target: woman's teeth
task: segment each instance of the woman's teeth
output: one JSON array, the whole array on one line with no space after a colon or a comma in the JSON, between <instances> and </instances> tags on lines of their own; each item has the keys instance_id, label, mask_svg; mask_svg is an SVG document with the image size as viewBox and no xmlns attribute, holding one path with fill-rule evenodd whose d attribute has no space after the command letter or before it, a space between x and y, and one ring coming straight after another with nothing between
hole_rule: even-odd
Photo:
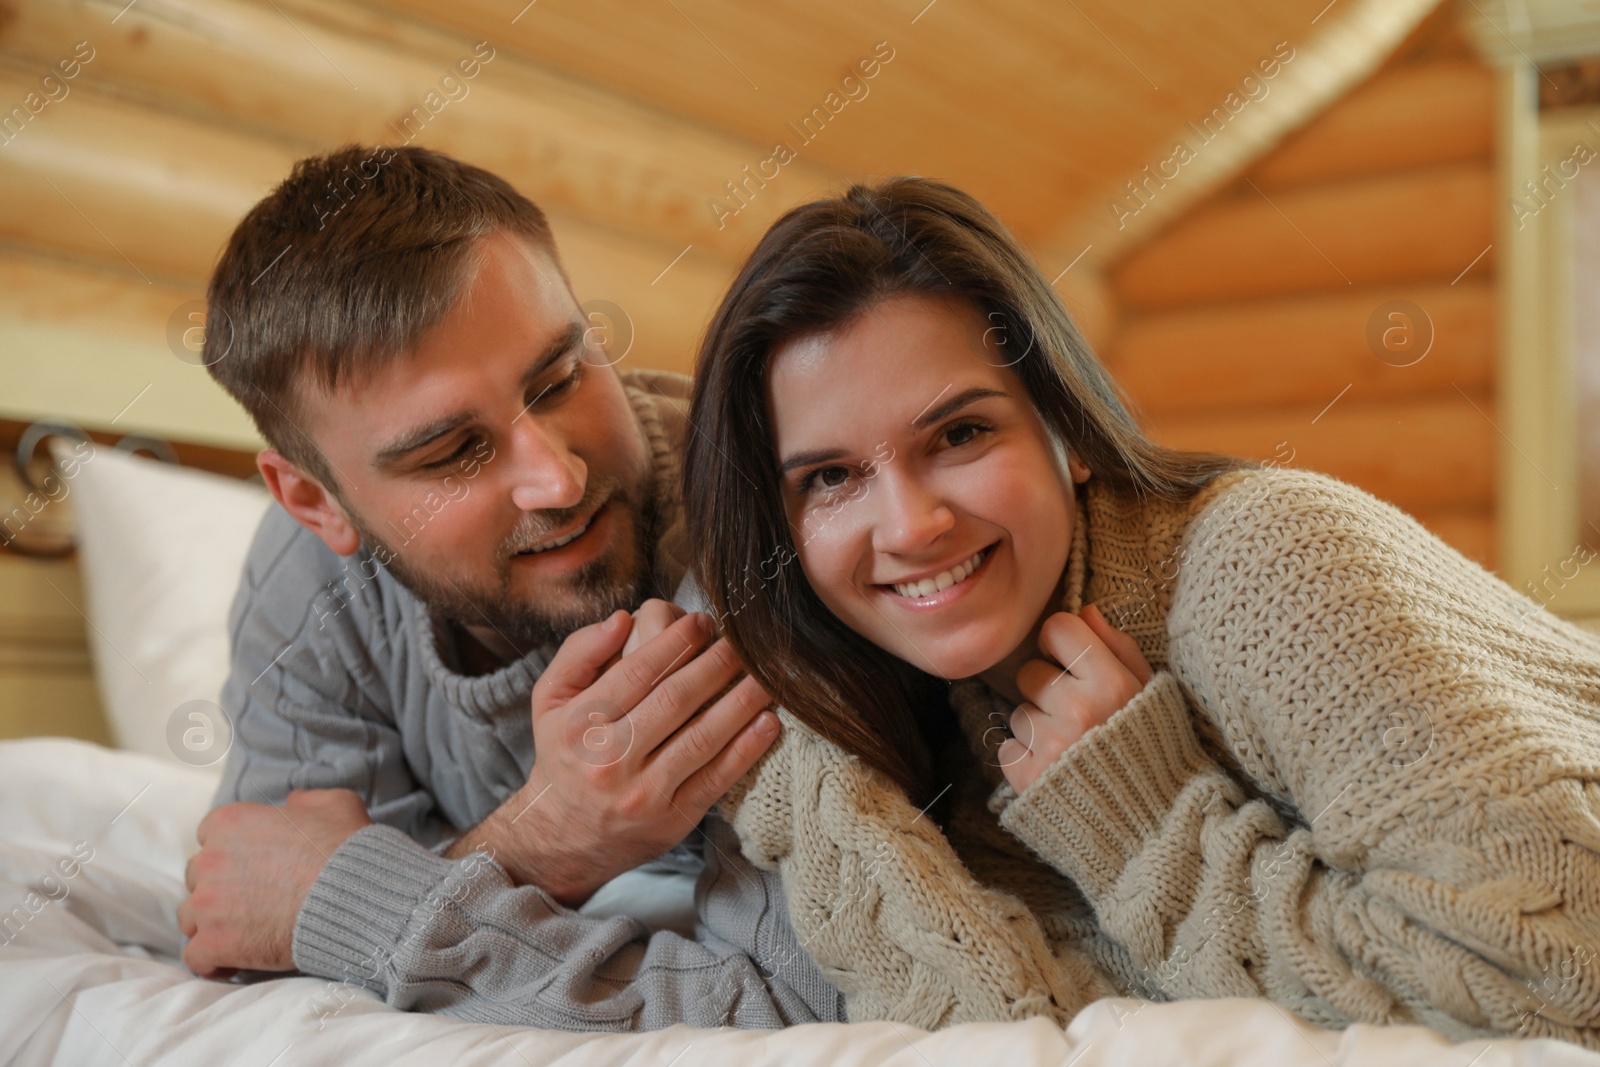
<instances>
[{"instance_id":1,"label":"woman's teeth","mask_svg":"<svg viewBox=\"0 0 1600 1067\"><path fill-rule=\"evenodd\" d=\"M539 544L517 554L531 555L551 550L565 545L583 534L593 522L592 515L591 519L575 531Z\"/></svg>"},{"instance_id":2,"label":"woman's teeth","mask_svg":"<svg viewBox=\"0 0 1600 1067\"><path fill-rule=\"evenodd\" d=\"M987 550L987 548L976 553L958 566L917 582L896 584L892 586L897 593L908 598L918 598L927 597L952 586L967 578L980 564Z\"/></svg>"}]
</instances>

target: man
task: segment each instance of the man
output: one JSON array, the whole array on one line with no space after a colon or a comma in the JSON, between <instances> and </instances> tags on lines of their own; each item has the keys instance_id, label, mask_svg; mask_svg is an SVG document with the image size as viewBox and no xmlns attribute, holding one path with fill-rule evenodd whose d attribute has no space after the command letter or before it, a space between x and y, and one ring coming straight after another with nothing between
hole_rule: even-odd
<instances>
[{"instance_id":1,"label":"man","mask_svg":"<svg viewBox=\"0 0 1600 1067\"><path fill-rule=\"evenodd\" d=\"M210 281L205 359L214 377L249 410L269 445L257 463L275 500L253 543L232 618L233 666L222 700L236 731L215 809L202 824L180 915L187 964L200 975L293 969L372 989L396 1006L565 1029L633 1029L685 1024L763 1026L842 1018L842 999L793 941L776 876L750 866L725 822L706 818L703 886L721 883L719 928L744 931L739 938L692 940L624 918L594 919L571 911L612 878L658 856L685 858L707 809L767 750L778 730L770 702L701 613L684 614L659 599L683 574L676 498L686 379L666 374L619 374L594 342L539 209L494 175L421 149L350 148L303 162L239 224ZM777 974L761 974L750 957L790 960Z\"/></svg>"}]
</instances>

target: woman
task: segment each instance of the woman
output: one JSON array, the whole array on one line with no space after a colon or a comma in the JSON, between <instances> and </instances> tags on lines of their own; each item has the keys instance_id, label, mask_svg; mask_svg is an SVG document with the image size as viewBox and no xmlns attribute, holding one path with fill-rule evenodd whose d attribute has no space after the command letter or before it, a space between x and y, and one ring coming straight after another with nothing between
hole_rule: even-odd
<instances>
[{"instance_id":1,"label":"woman","mask_svg":"<svg viewBox=\"0 0 1600 1067\"><path fill-rule=\"evenodd\" d=\"M751 671L783 706L784 736L720 805L756 866L780 872L797 938L845 996L849 1019L889 1018L926 1026L1047 1014L1063 1022L1096 996L1264 996L1321 1025L1424 1021L1455 1037L1524 1032L1600 1046L1600 643L1547 613L1385 503L1327 476L1160 448L1144 437L1047 282L996 220L964 193L928 180L894 179L792 210L767 234L719 308L699 357L685 470L685 512L709 603Z\"/></svg>"}]
</instances>

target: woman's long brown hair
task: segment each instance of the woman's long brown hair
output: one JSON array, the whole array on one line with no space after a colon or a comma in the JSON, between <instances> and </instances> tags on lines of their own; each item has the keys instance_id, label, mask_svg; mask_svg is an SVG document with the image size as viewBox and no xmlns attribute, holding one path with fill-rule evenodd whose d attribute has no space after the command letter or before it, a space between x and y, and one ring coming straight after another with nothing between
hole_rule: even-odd
<instances>
[{"instance_id":1,"label":"woman's long brown hair","mask_svg":"<svg viewBox=\"0 0 1600 1067\"><path fill-rule=\"evenodd\" d=\"M815 731L888 776L920 804L932 790L924 727L946 707L944 684L849 629L816 596L802 571L784 503L765 398L770 357L787 341L836 329L887 297L915 294L966 299L987 317L1044 423L1100 478L1126 491L1180 500L1189 498L1214 476L1251 463L1234 457L1170 450L1146 439L1130 414L1114 381L1083 340L1058 296L1014 238L972 197L942 182L902 176L794 208L773 225L743 267L712 320L698 358L684 471L684 508L699 580L719 623L750 670L776 700Z\"/></svg>"}]
</instances>

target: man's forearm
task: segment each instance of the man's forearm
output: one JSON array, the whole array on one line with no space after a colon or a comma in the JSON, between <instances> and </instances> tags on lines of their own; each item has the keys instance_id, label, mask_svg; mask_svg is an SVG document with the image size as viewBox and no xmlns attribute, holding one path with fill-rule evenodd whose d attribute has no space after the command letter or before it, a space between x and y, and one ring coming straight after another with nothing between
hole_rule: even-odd
<instances>
[{"instance_id":1,"label":"man's forearm","mask_svg":"<svg viewBox=\"0 0 1600 1067\"><path fill-rule=\"evenodd\" d=\"M447 859L460 859L476 852L486 853L497 862L514 886L537 886L565 908L577 909L618 872L604 872L585 862L574 850L550 847L546 839L549 826L538 814L538 802L546 786L530 797L526 787L519 790L475 826L455 840L442 854ZM567 828L567 833L583 833L575 828Z\"/></svg>"}]
</instances>

